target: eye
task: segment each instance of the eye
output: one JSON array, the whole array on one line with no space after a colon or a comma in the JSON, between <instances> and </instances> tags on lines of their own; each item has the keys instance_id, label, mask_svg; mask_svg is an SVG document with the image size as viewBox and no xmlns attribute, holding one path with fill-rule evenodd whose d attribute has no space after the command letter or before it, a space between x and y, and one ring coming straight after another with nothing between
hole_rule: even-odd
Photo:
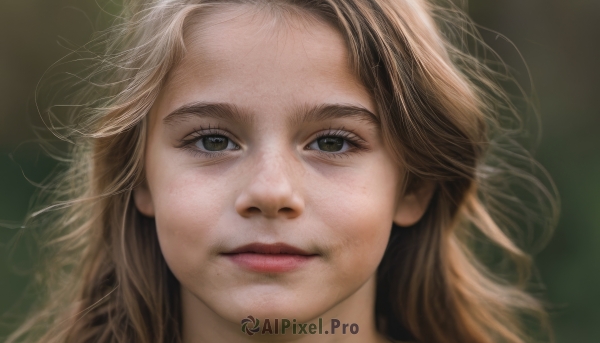
<instances>
[{"instance_id":1,"label":"eye","mask_svg":"<svg viewBox=\"0 0 600 343\"><path fill-rule=\"evenodd\" d=\"M227 150L234 150L238 148L236 144L235 144L228 138L224 136L220 135L206 135L197 140L195 144L197 148L201 149L201 150L213 152Z\"/></svg>"},{"instance_id":2,"label":"eye","mask_svg":"<svg viewBox=\"0 0 600 343\"><path fill-rule=\"evenodd\" d=\"M317 139L309 145L309 148L315 150L320 150L326 152L342 152L347 151L350 147L346 139L341 137L331 136L325 136Z\"/></svg>"}]
</instances>

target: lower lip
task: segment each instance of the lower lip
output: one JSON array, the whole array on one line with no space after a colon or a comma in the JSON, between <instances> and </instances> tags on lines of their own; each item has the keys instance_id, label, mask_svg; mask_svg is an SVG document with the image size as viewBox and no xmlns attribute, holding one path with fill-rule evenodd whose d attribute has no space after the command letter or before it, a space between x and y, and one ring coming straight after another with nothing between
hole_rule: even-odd
<instances>
[{"instance_id":1,"label":"lower lip","mask_svg":"<svg viewBox=\"0 0 600 343\"><path fill-rule=\"evenodd\" d=\"M235 263L246 269L256 272L263 273L281 273L291 271L300 268L311 260L317 256L315 255L303 255L281 254L269 254L247 253L225 255Z\"/></svg>"}]
</instances>

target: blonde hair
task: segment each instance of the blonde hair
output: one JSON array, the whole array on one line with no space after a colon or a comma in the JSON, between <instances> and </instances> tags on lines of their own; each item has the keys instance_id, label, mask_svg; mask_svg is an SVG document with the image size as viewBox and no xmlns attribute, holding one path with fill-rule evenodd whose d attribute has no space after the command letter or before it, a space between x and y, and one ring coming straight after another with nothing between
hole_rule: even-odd
<instances>
[{"instance_id":1,"label":"blonde hair","mask_svg":"<svg viewBox=\"0 0 600 343\"><path fill-rule=\"evenodd\" d=\"M532 173L540 166L514 141L521 125L516 106L500 85L507 75L480 52L490 52L463 11L449 0L442 3L423 0L159 0L155 1L126 1L120 22L75 53L82 59L93 62L79 82L86 86L78 92L82 103L72 107L66 120L49 109L48 125L58 137L71 143L69 166L48 188L53 196L52 204L32 214L28 226L43 216L45 256L35 279L48 293L43 296L45 300L6 342L20 342L181 342L179 285L161 254L153 219L142 216L132 203L132 189L142 181L147 115L170 69L185 55L185 36L195 15L234 4L249 4L278 13L306 13L334 25L345 36L353 69L371 92L378 107L384 139L406 171L406 191L413 191L428 180L438 185L425 216L414 226L406 228L395 227L378 271L376 309L378 330L391 338L421 342L454 343L530 342L536 334L525 323L534 318L549 338L549 327L542 303L528 293L532 259L517 242L523 221L533 213L549 214L541 226L549 228L557 212L553 186L545 187ZM545 208L513 214L523 202L507 191L514 185L524 185Z\"/></svg>"}]
</instances>

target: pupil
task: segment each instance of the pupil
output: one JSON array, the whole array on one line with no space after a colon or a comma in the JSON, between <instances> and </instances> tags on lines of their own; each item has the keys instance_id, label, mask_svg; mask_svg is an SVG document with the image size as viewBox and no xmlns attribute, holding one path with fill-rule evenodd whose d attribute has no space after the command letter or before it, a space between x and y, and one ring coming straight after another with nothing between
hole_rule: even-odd
<instances>
[{"instance_id":1,"label":"pupil","mask_svg":"<svg viewBox=\"0 0 600 343\"><path fill-rule=\"evenodd\" d=\"M323 137L325 138L320 138L317 143L318 143L319 148L324 151L333 152L339 151L342 149L343 145L344 139L339 137Z\"/></svg>"},{"instance_id":2,"label":"pupil","mask_svg":"<svg viewBox=\"0 0 600 343\"><path fill-rule=\"evenodd\" d=\"M218 151L226 149L228 145L228 138L221 136L209 136L203 138L203 144L205 149L209 151Z\"/></svg>"}]
</instances>

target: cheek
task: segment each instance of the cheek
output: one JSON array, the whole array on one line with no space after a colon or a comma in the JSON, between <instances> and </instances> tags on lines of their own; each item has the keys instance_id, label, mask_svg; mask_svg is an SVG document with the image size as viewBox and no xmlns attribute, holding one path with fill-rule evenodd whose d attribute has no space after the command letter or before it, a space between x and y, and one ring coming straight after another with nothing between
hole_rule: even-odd
<instances>
[{"instance_id":1,"label":"cheek","mask_svg":"<svg viewBox=\"0 0 600 343\"><path fill-rule=\"evenodd\" d=\"M219 190L219 183L209 182L192 173L184 174L180 173L175 177L161 177L161 183L153 194L155 201L156 221L159 243L164 256L171 270L177 275L201 272L201 266L207 257L206 251L214 239L214 231L218 226L218 221L223 210L224 197Z\"/></svg>"},{"instance_id":2,"label":"cheek","mask_svg":"<svg viewBox=\"0 0 600 343\"><path fill-rule=\"evenodd\" d=\"M330 246L331 256L337 259L338 272L341 278L348 278L365 277L375 271L385 251L388 242L393 220L395 197L395 174L389 169L369 169L359 173L338 174L336 182L323 182L314 187L313 199L322 199L314 202L316 214L327 228L327 241L331 242Z\"/></svg>"}]
</instances>

